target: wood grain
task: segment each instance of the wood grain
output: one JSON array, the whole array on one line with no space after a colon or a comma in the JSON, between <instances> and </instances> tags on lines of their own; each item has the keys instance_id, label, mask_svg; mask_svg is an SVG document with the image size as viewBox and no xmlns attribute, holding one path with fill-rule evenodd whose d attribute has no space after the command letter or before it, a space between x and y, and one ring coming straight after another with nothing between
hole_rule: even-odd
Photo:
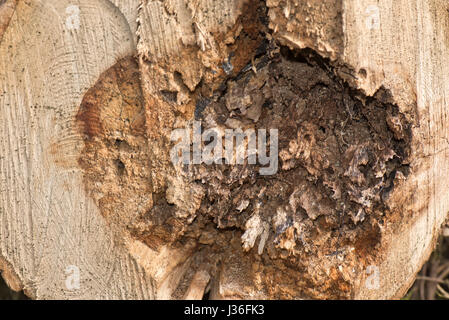
<instances>
[{"instance_id":1,"label":"wood grain","mask_svg":"<svg viewBox=\"0 0 449 320\"><path fill-rule=\"evenodd\" d=\"M30 297L44 299L153 298L151 282L130 254L115 243L114 232L105 222L92 199L85 192L82 181L82 173L77 164L78 155L83 146L83 142L74 125L74 120L84 94L95 82L101 73L121 58L135 53L134 36L127 21L120 11L108 1L77 1L76 5L79 9L79 26L74 20L67 24L67 18L77 10L66 11L74 3L70 1L20 1L0 46L0 148L1 152L0 165L0 254L22 281L23 288ZM69 290L65 284L68 275L65 270L70 266L76 266L80 272L80 290ZM131 1L116 1L118 5L127 8Z\"/></svg>"}]
</instances>

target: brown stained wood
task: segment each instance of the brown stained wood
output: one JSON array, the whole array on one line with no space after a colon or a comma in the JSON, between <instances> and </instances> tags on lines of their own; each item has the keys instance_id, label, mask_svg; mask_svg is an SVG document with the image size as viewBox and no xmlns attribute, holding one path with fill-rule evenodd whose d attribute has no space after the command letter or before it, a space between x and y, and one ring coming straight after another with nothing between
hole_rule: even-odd
<instances>
[{"instance_id":1,"label":"brown stained wood","mask_svg":"<svg viewBox=\"0 0 449 320\"><path fill-rule=\"evenodd\" d=\"M94 198L103 215L125 226L132 224L125 218L142 215L152 207L152 203L149 165L151 160L148 156L148 147L145 136L145 115L139 77L138 63L131 57L126 57L102 74L96 84L85 94L76 118L84 137L84 148L79 159L79 164L84 172L84 182L88 194Z\"/></svg>"}]
</instances>

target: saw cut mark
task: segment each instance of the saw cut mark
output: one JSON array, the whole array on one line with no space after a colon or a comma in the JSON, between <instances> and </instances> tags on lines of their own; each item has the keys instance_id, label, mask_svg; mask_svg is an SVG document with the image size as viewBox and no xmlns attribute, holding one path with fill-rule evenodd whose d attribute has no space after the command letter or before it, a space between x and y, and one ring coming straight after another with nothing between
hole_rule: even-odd
<instances>
[{"instance_id":1,"label":"saw cut mark","mask_svg":"<svg viewBox=\"0 0 449 320\"><path fill-rule=\"evenodd\" d=\"M0 42L2 41L3 35L7 28L9 24L11 18L15 11L17 0L1 0L0 3Z\"/></svg>"}]
</instances>

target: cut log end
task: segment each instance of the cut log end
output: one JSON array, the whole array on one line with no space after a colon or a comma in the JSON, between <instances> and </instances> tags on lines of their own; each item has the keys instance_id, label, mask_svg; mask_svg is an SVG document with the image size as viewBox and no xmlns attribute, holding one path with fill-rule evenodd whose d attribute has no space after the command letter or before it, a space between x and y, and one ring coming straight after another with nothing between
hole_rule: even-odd
<instances>
[{"instance_id":1,"label":"cut log end","mask_svg":"<svg viewBox=\"0 0 449 320\"><path fill-rule=\"evenodd\" d=\"M14 13L17 2L17 0L1 0L0 3L0 42L2 41L3 35L3 34L6 30L9 24L11 18Z\"/></svg>"},{"instance_id":2,"label":"cut log end","mask_svg":"<svg viewBox=\"0 0 449 320\"><path fill-rule=\"evenodd\" d=\"M449 208L443 196L447 191L447 182L437 172L447 168L447 134L445 129L445 83L433 70L446 67L447 48L433 41L446 39L447 31L435 31L435 38L413 37L448 23L433 0L410 7L402 29L406 31L400 52L388 50L397 40L397 31L390 22L376 23L389 14L389 5L368 6L368 1L308 1L290 0L174 1L113 1L97 5L111 16L103 21L85 20L93 6L82 4L74 11L67 11L63 0L49 10L79 21L68 32L63 24L54 26L53 48L31 57L33 65L9 43L15 43L9 32L5 44L1 39L17 1L0 2L0 26L0 82L13 89L6 97L0 96L1 114L7 128L0 137L0 147L14 155L1 160L0 182L13 181L21 188L2 183L3 203L10 219L19 219L17 212L29 212L28 219L19 223L27 239L2 237L0 268L12 288L32 288L37 297L82 297L111 289L109 298L124 297L120 284L113 288L109 279L121 279L130 297L169 299L287 299L392 298L404 293L432 248L440 226ZM82 275L93 274L95 284L80 291L54 290L65 281L47 274L55 266L72 265L72 259L80 262ZM36 244L40 237L61 237L60 243L75 244L59 261L53 254L57 243ZM91 31L109 19L115 26L91 42ZM48 202L20 196L17 190L43 191ZM24 90L21 82L51 79L48 90L43 84ZM39 20L46 0L41 8L16 6ZM10 170L19 166L25 172L22 180L12 180ZM74 47L60 52L60 36ZM47 138L48 131L53 127L65 137ZM79 83L66 91L76 69ZM98 269L108 270L108 276L95 278ZM23 115L30 128L15 124ZM413 21L423 21L427 28L418 30ZM27 258L22 260L14 251L16 245ZM15 54L18 58L14 65L5 60ZM9 112L15 102L19 111L13 115ZM57 52L58 68L50 64ZM46 266L43 254L53 258ZM86 54L86 44L96 54ZM52 94L65 102L51 101ZM98 251L106 252L97 263ZM33 262L25 269L21 261ZM431 56L431 64L422 60ZM13 224L1 225L1 231Z\"/></svg>"}]
</instances>

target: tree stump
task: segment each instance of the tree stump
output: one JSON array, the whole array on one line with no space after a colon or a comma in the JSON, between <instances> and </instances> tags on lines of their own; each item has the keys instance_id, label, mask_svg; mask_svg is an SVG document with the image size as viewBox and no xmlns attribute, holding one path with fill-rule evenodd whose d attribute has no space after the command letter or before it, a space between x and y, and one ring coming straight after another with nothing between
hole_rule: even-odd
<instances>
[{"instance_id":1,"label":"tree stump","mask_svg":"<svg viewBox=\"0 0 449 320\"><path fill-rule=\"evenodd\" d=\"M10 287L36 299L201 299L206 295L212 299L393 299L403 296L434 247L448 212L449 156L446 108L449 100L449 4L443 0L330 0L325 2L317 0L78 0L0 0L0 271ZM253 136L226 137L235 133L257 133L257 151L251 155ZM174 161L180 154L184 161Z\"/></svg>"}]
</instances>

